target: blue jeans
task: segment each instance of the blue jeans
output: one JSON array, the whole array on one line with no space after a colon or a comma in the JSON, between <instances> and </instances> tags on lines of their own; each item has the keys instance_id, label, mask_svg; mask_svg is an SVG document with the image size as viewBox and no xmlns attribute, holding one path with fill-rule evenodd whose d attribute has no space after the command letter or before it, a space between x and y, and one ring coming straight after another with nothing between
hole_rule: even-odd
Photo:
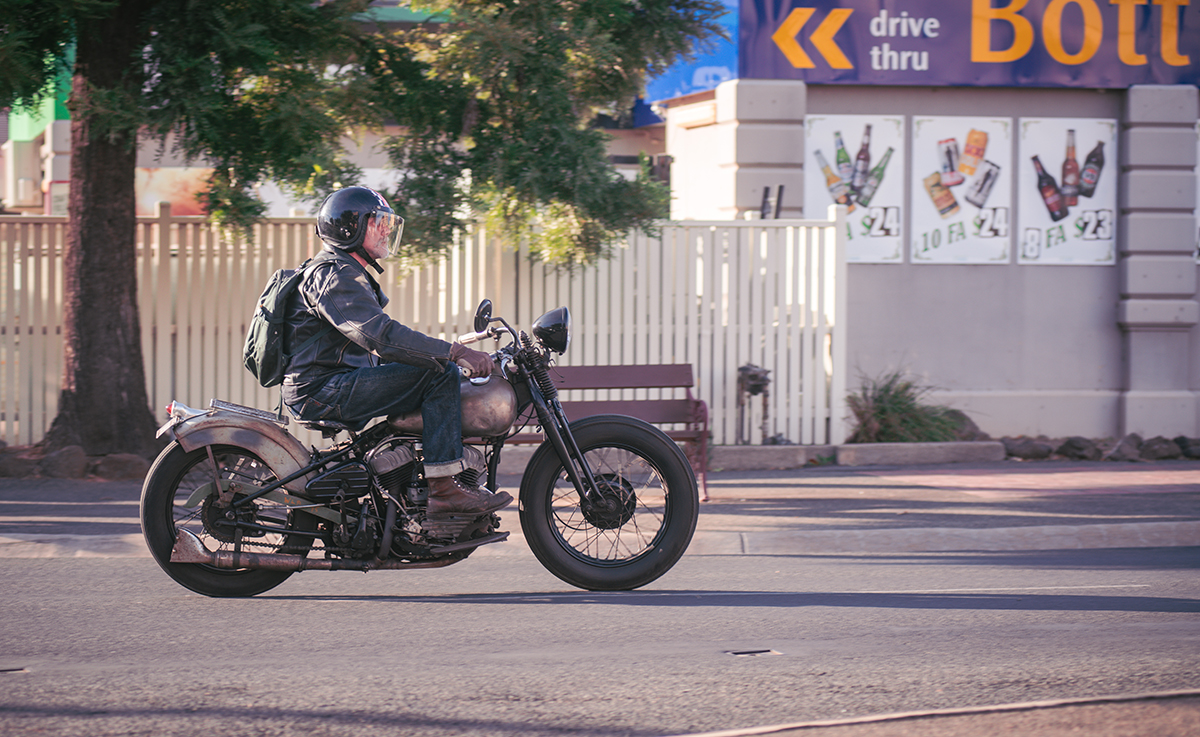
<instances>
[{"instance_id":1,"label":"blue jeans","mask_svg":"<svg viewBox=\"0 0 1200 737\"><path fill-rule=\"evenodd\" d=\"M445 369L440 372L399 363L391 363L357 369L333 376L314 392L289 408L300 420L328 420L337 421L359 429L373 418L421 410L424 426L423 439L425 475L430 478L454 475L464 470L462 447L460 373L455 362L447 361Z\"/></svg>"}]
</instances>

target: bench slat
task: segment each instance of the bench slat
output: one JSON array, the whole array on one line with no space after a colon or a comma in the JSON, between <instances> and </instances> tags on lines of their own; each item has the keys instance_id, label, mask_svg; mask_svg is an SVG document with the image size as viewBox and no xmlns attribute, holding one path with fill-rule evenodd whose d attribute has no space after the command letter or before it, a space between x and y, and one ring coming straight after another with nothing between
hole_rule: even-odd
<instances>
[{"instance_id":1,"label":"bench slat","mask_svg":"<svg viewBox=\"0 0 1200 737\"><path fill-rule=\"evenodd\" d=\"M537 432L527 432L518 434L510 437L507 441L507 445L541 444L545 439L545 434ZM703 436L704 432L700 430L662 430L666 435L673 440L690 442L694 442L698 440Z\"/></svg>"},{"instance_id":2,"label":"bench slat","mask_svg":"<svg viewBox=\"0 0 1200 737\"><path fill-rule=\"evenodd\" d=\"M550 375L559 390L585 389L625 389L682 387L692 389L694 382L691 364L666 364L660 365L626 366L619 365L601 366L558 366L550 368Z\"/></svg>"},{"instance_id":3,"label":"bench slat","mask_svg":"<svg viewBox=\"0 0 1200 737\"><path fill-rule=\"evenodd\" d=\"M662 423L690 423L695 421L693 414L694 401L685 399L677 400L628 400L564 401L562 405L567 417L570 421L603 414L618 414L631 416L653 424Z\"/></svg>"}]
</instances>

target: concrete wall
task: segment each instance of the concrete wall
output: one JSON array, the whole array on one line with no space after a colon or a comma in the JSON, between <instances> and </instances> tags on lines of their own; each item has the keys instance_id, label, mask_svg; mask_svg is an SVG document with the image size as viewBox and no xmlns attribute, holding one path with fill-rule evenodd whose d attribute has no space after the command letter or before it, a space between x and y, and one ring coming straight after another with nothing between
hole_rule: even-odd
<instances>
[{"instance_id":1,"label":"concrete wall","mask_svg":"<svg viewBox=\"0 0 1200 737\"><path fill-rule=\"evenodd\" d=\"M995 436L1025 434L1110 436L1119 434L1119 399L1122 379L1121 334L1116 319L1117 270L1112 266L1028 266L1015 263L1015 251L1008 265L850 264L849 273L850 376L875 378L891 370L907 370L935 389L934 398L968 412L983 430ZM815 113L1120 118L1123 95L1080 90L949 88L836 87L808 87L808 112ZM910 181L912 161L904 161L904 181Z\"/></svg>"},{"instance_id":2,"label":"concrete wall","mask_svg":"<svg viewBox=\"0 0 1200 737\"><path fill-rule=\"evenodd\" d=\"M667 111L666 142L667 152L686 152L686 156L675 155L671 167L671 185L672 195L670 216L671 220L726 219L731 215L723 214L722 202L728 199L726 180L728 173L718 152L718 142L724 133L716 124L716 109L715 94L708 93L685 98Z\"/></svg>"},{"instance_id":3,"label":"concrete wall","mask_svg":"<svg viewBox=\"0 0 1200 737\"><path fill-rule=\"evenodd\" d=\"M777 83L743 80L720 85L714 93L700 93L681 99L667 108L667 153L673 155L671 220L737 219L760 211L764 187L771 187L774 198L781 184L784 188L782 217L801 217L803 185L803 123L805 99L804 85L781 85Z\"/></svg>"},{"instance_id":4,"label":"concrete wall","mask_svg":"<svg viewBox=\"0 0 1200 737\"><path fill-rule=\"evenodd\" d=\"M1123 119L1120 198L1122 222L1119 250L1120 295L1118 321L1124 331L1125 375L1121 411L1123 429L1144 434L1195 435L1200 407L1192 378L1200 355L1200 303L1196 299L1197 284L1194 257L1197 230L1195 217L1197 148L1196 125L1199 96L1196 87L1168 86L1137 86L1128 91Z\"/></svg>"},{"instance_id":5,"label":"concrete wall","mask_svg":"<svg viewBox=\"0 0 1200 737\"><path fill-rule=\"evenodd\" d=\"M1196 89L1191 87L1137 88L1127 92L1091 90L810 86L797 82L736 79L717 88L715 122L683 129L671 107L667 120L668 151L676 160L676 203L672 214L701 219L733 218L758 209L763 184L787 181L784 215L822 217L825 213L802 213L803 119L806 114L873 114L1107 118L1123 120L1118 265L1017 265L1015 252L1004 265L945 265L911 264L850 264L848 281L849 369L853 388L857 377L876 378L891 370L905 370L936 389L933 398L966 411L992 436L1023 434L1117 436L1133 430L1146 435L1200 435L1200 332L1193 317L1200 304L1193 253L1195 246ZM911 181L911 161L903 161L905 181Z\"/></svg>"}]
</instances>

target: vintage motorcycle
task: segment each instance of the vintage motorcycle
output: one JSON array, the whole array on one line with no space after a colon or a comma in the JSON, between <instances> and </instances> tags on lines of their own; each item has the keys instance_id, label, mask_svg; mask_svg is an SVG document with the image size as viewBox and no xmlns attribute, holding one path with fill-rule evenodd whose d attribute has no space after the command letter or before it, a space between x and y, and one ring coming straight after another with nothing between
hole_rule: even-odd
<instances>
[{"instance_id":1,"label":"vintage motorcycle","mask_svg":"<svg viewBox=\"0 0 1200 737\"><path fill-rule=\"evenodd\" d=\"M217 597L253 596L276 587L297 570L363 570L441 567L462 561L480 546L506 540L497 514L426 520L427 485L422 473L421 412L391 416L357 433L342 424L324 421L302 424L319 429L328 440L345 430L350 438L322 450L308 449L286 430L288 417L213 399L210 408L201 411L173 401L159 434L172 438L152 466L143 486L140 509L143 534L155 560L172 579L197 593ZM533 421L546 434L524 471L519 490L519 520L525 538L538 560L555 576L587 590L628 590L650 583L670 569L688 548L698 519L698 489L692 469L678 446L653 425L622 415L593 416L569 424L551 376L554 355L566 352L570 338L570 312L560 306L537 319L530 335L493 316L491 301L483 300L475 314L474 332L458 338L462 343L509 339L492 356L498 368L492 376L462 380L465 480L496 488L498 464L506 439Z\"/></svg>"}]
</instances>

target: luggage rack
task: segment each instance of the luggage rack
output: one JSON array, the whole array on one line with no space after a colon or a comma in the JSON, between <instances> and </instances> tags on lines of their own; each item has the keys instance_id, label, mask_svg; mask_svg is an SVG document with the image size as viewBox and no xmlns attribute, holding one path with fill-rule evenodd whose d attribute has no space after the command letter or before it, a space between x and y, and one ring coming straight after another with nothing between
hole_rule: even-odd
<instances>
[{"instance_id":1,"label":"luggage rack","mask_svg":"<svg viewBox=\"0 0 1200 737\"><path fill-rule=\"evenodd\" d=\"M259 419L276 423L282 426L287 426L289 423L289 417L281 412L279 413L271 412L226 401L214 398L210 400L210 409L229 411L242 414Z\"/></svg>"}]
</instances>

